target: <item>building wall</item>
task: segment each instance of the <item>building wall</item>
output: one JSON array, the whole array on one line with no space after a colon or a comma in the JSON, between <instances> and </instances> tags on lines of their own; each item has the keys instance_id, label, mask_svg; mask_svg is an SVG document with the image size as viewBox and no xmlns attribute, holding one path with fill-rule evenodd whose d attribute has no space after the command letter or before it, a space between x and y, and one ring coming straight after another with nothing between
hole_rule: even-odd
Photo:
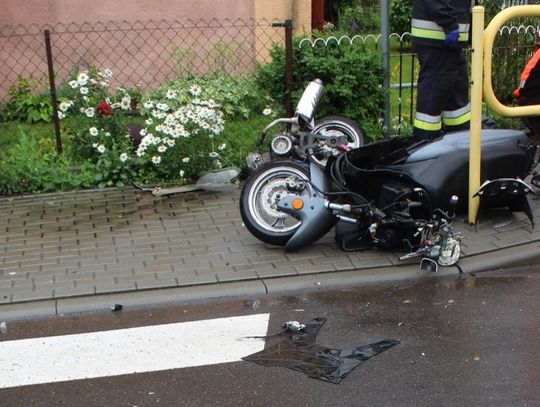
<instances>
[{"instance_id":1,"label":"building wall","mask_svg":"<svg viewBox=\"0 0 540 407\"><path fill-rule=\"evenodd\" d=\"M249 18L273 20L291 18L297 21L297 29L309 30L311 23L311 0L198 0L194 1L178 0L2 0L2 11L0 15L0 25L12 25L47 24L77 22L89 22L113 20L155 20L164 19L168 20L199 19L244 19Z\"/></svg>"},{"instance_id":2,"label":"building wall","mask_svg":"<svg viewBox=\"0 0 540 407\"><path fill-rule=\"evenodd\" d=\"M254 14L254 7L253 0L198 0L194 1L178 0L2 0L2 11L0 15L0 24L14 25L47 24L77 22L90 22L114 20L125 20L129 21L142 20L183 20L188 18L195 19L208 19L213 18L222 19L251 18Z\"/></svg>"},{"instance_id":3,"label":"building wall","mask_svg":"<svg viewBox=\"0 0 540 407\"><path fill-rule=\"evenodd\" d=\"M303 32L307 32L311 31L311 0L275 0L271 1L265 0L254 0L254 16L255 20L282 21L289 19L293 20L294 24L293 29L293 35L298 35ZM265 38L260 32L256 32L256 49L260 59L265 59L268 54L268 42L284 42L284 30L278 30L274 36L270 38Z\"/></svg>"},{"instance_id":4,"label":"building wall","mask_svg":"<svg viewBox=\"0 0 540 407\"><path fill-rule=\"evenodd\" d=\"M0 0L0 61L0 101L7 97L9 87L16 83L18 75L30 76L46 82L47 72L43 35L44 26L52 27L51 38L55 71L58 75L57 83L64 79L76 68L94 66L113 69L117 81L125 85L152 88L168 79L185 75L186 67L199 74L217 71L210 60L217 51L224 52L217 62L227 66L233 75L252 72L256 62L268 60L269 48L273 42L283 43L285 29L271 27L271 21L293 19L295 34L311 30L311 0L44 0Z\"/></svg>"}]
</instances>

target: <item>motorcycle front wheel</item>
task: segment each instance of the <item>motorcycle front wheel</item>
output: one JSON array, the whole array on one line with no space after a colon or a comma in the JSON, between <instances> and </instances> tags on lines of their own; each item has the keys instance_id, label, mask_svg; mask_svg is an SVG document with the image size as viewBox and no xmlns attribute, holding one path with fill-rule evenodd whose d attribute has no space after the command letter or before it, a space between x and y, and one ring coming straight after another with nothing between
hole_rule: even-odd
<instances>
[{"instance_id":1,"label":"motorcycle front wheel","mask_svg":"<svg viewBox=\"0 0 540 407\"><path fill-rule=\"evenodd\" d=\"M248 178L242 190L240 200L240 208L241 216L246 227L257 239L269 244L281 246L285 245L301 224L299 220L279 210L277 206L279 199L286 195L292 194L300 196L308 196L314 194L314 189L309 182L309 168L305 163L288 160L277 160L269 162L262 166Z\"/></svg>"},{"instance_id":2,"label":"motorcycle front wheel","mask_svg":"<svg viewBox=\"0 0 540 407\"><path fill-rule=\"evenodd\" d=\"M349 118L337 115L329 115L316 120L313 132L314 134L323 136L319 141L318 139L320 145L334 155L338 154L342 151L335 147L330 147L325 144L325 137L340 137L344 136L346 138L348 147L352 149L362 146L368 142L367 135L357 122ZM319 154L312 157L314 161L323 166L326 164L327 159L324 154Z\"/></svg>"}]
</instances>

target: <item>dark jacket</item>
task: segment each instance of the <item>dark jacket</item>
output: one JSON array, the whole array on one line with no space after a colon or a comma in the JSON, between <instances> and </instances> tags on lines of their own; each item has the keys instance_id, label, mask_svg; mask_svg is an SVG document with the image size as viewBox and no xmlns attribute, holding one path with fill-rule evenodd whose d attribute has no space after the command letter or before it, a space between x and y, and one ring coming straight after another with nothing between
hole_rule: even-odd
<instances>
[{"instance_id":1,"label":"dark jacket","mask_svg":"<svg viewBox=\"0 0 540 407\"><path fill-rule=\"evenodd\" d=\"M459 43L462 48L468 43L471 19L471 10L475 3L475 0L413 0L411 31L414 44L437 46L441 47L444 46L445 34L455 29L459 28L460 33L459 38Z\"/></svg>"}]
</instances>

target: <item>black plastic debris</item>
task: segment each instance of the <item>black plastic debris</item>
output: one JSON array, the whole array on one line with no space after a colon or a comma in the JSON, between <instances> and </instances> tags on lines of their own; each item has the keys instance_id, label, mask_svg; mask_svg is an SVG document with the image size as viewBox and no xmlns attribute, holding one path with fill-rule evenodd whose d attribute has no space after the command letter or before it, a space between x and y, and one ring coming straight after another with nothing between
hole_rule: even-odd
<instances>
[{"instance_id":1,"label":"black plastic debris","mask_svg":"<svg viewBox=\"0 0 540 407\"><path fill-rule=\"evenodd\" d=\"M320 317L312 320L300 330L286 330L283 335L273 335L268 337L280 341L266 349L243 358L244 360L265 366L279 366L302 372L310 377L336 384L340 383L348 374L365 361L378 354L400 343L396 340L385 340L375 343L354 348L336 349L316 344L316 338L318 333L327 320Z\"/></svg>"},{"instance_id":2,"label":"black plastic debris","mask_svg":"<svg viewBox=\"0 0 540 407\"><path fill-rule=\"evenodd\" d=\"M111 311L116 312L118 312L122 310L123 309L123 305L121 304L114 304L114 305L110 307Z\"/></svg>"}]
</instances>

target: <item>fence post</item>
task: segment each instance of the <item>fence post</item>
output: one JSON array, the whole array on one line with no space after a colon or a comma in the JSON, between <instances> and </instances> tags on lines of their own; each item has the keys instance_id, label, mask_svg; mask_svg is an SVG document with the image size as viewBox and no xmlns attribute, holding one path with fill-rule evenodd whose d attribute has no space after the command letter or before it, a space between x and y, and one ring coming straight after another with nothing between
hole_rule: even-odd
<instances>
[{"instance_id":1,"label":"fence post","mask_svg":"<svg viewBox=\"0 0 540 407\"><path fill-rule=\"evenodd\" d=\"M62 154L62 146L60 130L60 126L58 114L58 107L56 91L52 55L50 36L50 32L47 28L44 32L47 60L49 80L51 97L52 108L53 112L53 120L56 140L56 144L57 154Z\"/></svg>"},{"instance_id":2,"label":"fence post","mask_svg":"<svg viewBox=\"0 0 540 407\"><path fill-rule=\"evenodd\" d=\"M288 117L292 117L294 113L292 106L292 92L294 84L293 77L293 50L292 35L293 27L292 20L288 19L283 22L277 22L271 23L273 27L285 27L285 79L286 97L284 102L284 106L286 113Z\"/></svg>"},{"instance_id":3,"label":"fence post","mask_svg":"<svg viewBox=\"0 0 540 407\"><path fill-rule=\"evenodd\" d=\"M384 96L383 136L388 136L390 129L390 57L389 59L390 51L390 36L389 17L390 13L389 4L389 0L380 0L381 14L380 16L381 20L381 29L382 51L383 82Z\"/></svg>"}]
</instances>

